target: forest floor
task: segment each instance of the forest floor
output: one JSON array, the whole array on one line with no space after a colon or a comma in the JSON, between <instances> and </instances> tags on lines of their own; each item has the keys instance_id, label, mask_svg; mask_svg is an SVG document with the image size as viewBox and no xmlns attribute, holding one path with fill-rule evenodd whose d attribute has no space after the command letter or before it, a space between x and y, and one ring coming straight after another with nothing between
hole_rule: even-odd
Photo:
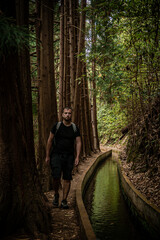
<instances>
[{"instance_id":1,"label":"forest floor","mask_svg":"<svg viewBox=\"0 0 160 240\"><path fill-rule=\"evenodd\" d=\"M81 161L78 167L73 176L72 184L71 185L71 189L68 198L69 209L64 210L59 208L54 208L52 204L54 195L53 191L46 192L45 194L48 200L51 211L51 219L52 229L51 233L50 240L81 240L80 230L80 226L76 208L76 188L82 175L86 168L92 165L96 158L101 154L112 148L118 149L122 151L122 155L121 160L124 171L125 174L134 185L136 189L140 191L149 201L155 205L160 208L160 166L158 173L154 176L149 176L149 172L145 173L136 173L132 169L132 164L125 161L125 156L122 145L116 145L114 146L101 146L101 152L93 155L83 161ZM27 237L23 238L17 237L5 239L6 240L42 240L40 239L34 239ZM60 192L60 201L62 197L62 189Z\"/></svg>"},{"instance_id":2,"label":"forest floor","mask_svg":"<svg viewBox=\"0 0 160 240\"><path fill-rule=\"evenodd\" d=\"M147 171L143 172L143 163L140 162L135 164L134 162L134 169L133 166L133 162L129 162L129 164L126 160L126 156L125 151L122 151L121 157L121 162L123 169L124 174L125 174L132 183L136 189L142 193L150 203L154 205L160 209L160 160L153 163Z\"/></svg>"}]
</instances>

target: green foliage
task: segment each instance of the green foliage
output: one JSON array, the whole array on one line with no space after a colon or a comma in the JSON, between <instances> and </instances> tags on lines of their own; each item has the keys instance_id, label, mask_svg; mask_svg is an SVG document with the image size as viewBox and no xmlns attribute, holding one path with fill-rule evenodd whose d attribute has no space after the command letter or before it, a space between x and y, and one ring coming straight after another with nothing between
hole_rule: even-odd
<instances>
[{"instance_id":1,"label":"green foliage","mask_svg":"<svg viewBox=\"0 0 160 240\"><path fill-rule=\"evenodd\" d=\"M0 15L0 53L1 57L3 55L9 54L14 51L17 51L23 48L24 46L27 47L29 46L29 43L28 38L29 40L29 35L27 29L28 28L17 26L14 19L5 17L4 15Z\"/></svg>"},{"instance_id":2,"label":"green foliage","mask_svg":"<svg viewBox=\"0 0 160 240\"><path fill-rule=\"evenodd\" d=\"M114 104L111 105L103 102L104 103L99 103L100 101L99 99L98 103L97 116L99 136L102 143L114 143L121 135L121 129L125 126L126 122L126 117L124 113L121 109L120 105L118 101Z\"/></svg>"},{"instance_id":3,"label":"green foliage","mask_svg":"<svg viewBox=\"0 0 160 240\"><path fill-rule=\"evenodd\" d=\"M159 136L160 128L160 95L157 95L157 96L152 104L151 103L150 109L146 109L144 119L140 119L140 121L136 124L135 129L132 129L129 140L127 146L127 160L129 161L133 161L134 163L139 162L143 162L143 167L146 166L145 170L149 169L147 168L154 165L152 164L159 164L160 150L159 142L160 134Z\"/></svg>"},{"instance_id":4,"label":"green foliage","mask_svg":"<svg viewBox=\"0 0 160 240\"><path fill-rule=\"evenodd\" d=\"M139 118L144 118L145 109L150 109L150 105L159 91L160 89L159 83L160 61L160 49L159 42L160 30L159 26L160 16L160 10L159 3L154 0L147 0L141 1L137 0L113 1L109 1L103 0L99 1L93 0L91 3L92 7L88 7L88 18L94 22L94 26L93 33L88 33L88 62L92 62L94 60L96 64L96 74L97 92L101 97L101 103L98 107L98 125L100 137L104 143L111 139L116 139L115 131L117 135L117 123L120 127L124 127L126 123L126 117L120 117L123 116L127 116L127 120L136 124ZM94 34L95 41L92 43L92 34Z\"/></svg>"}]
</instances>

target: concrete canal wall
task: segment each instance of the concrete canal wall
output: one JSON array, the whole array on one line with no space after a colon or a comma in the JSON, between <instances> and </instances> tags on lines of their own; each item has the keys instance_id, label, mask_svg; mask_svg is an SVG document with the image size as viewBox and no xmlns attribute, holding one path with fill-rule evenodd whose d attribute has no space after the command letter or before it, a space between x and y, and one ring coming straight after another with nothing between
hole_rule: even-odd
<instances>
[{"instance_id":1,"label":"concrete canal wall","mask_svg":"<svg viewBox=\"0 0 160 240\"><path fill-rule=\"evenodd\" d=\"M80 181L77 187L76 194L76 204L78 211L81 227L81 239L86 240L96 240L96 237L92 227L86 210L83 201L83 197L86 191L87 187L94 175L96 170L101 163L108 157L112 155L116 160L118 164L118 169L123 193L131 211L140 221L144 226L152 235L156 239L160 239L160 209L157 208L146 199L140 192L136 190L132 183L129 180L123 173L119 158L118 157L119 151L111 150L107 152L97 157L97 158L86 170L81 177Z\"/></svg>"},{"instance_id":2,"label":"concrete canal wall","mask_svg":"<svg viewBox=\"0 0 160 240\"><path fill-rule=\"evenodd\" d=\"M117 156L118 152L113 150L112 152L113 158L114 156L116 160L117 159L118 164L118 168L121 184L122 189L123 193L131 211L141 223L150 234L156 239L160 239L160 209L159 209L144 197L134 186L129 180L125 174L123 174L123 169L120 162L119 158L115 156L116 154Z\"/></svg>"}]
</instances>

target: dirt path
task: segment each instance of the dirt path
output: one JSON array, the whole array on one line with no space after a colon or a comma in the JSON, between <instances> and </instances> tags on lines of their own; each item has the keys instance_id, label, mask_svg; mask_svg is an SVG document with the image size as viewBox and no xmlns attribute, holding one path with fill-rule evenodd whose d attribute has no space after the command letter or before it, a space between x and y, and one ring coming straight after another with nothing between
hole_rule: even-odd
<instances>
[{"instance_id":1,"label":"dirt path","mask_svg":"<svg viewBox=\"0 0 160 240\"><path fill-rule=\"evenodd\" d=\"M54 208L52 207L53 195L54 195L53 191L47 192L46 195L49 201L52 211L51 209L52 221L52 228L51 239L54 240L81 240L80 235L80 227L78 218L76 210L76 187L82 174L87 167L92 164L99 154L94 154L92 157L88 158L84 161L81 161L78 167L78 168L77 172L73 175L73 181L72 179L71 189L68 197L68 201L69 209L65 210L58 208ZM60 191L60 201L62 197L62 191Z\"/></svg>"}]
</instances>

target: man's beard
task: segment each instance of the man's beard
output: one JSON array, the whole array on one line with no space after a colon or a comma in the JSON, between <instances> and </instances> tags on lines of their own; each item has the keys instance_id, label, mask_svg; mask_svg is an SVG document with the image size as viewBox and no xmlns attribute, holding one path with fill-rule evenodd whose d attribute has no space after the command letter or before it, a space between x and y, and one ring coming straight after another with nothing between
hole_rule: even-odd
<instances>
[{"instance_id":1,"label":"man's beard","mask_svg":"<svg viewBox=\"0 0 160 240\"><path fill-rule=\"evenodd\" d=\"M65 121L70 122L71 120L71 118L67 119L68 118L64 118Z\"/></svg>"}]
</instances>

